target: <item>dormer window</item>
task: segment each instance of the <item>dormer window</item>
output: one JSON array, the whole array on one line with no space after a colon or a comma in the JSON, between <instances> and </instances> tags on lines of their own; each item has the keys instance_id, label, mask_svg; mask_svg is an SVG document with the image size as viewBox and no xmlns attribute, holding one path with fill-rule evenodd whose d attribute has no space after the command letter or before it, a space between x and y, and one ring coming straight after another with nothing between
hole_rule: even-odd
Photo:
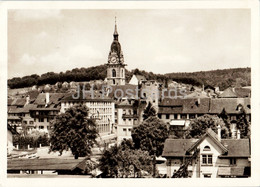
<instances>
[{"instance_id":1,"label":"dormer window","mask_svg":"<svg viewBox=\"0 0 260 187\"><path fill-rule=\"evenodd\" d=\"M205 146L203 150L204 151L210 151L211 150L209 146Z\"/></svg>"}]
</instances>

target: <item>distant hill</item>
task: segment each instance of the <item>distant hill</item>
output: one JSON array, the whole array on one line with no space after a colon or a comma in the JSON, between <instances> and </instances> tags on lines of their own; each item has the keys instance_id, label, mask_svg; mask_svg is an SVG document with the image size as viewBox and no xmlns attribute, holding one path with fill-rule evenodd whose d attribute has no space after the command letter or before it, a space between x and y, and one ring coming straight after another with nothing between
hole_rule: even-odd
<instances>
[{"instance_id":1,"label":"distant hill","mask_svg":"<svg viewBox=\"0 0 260 187\"><path fill-rule=\"evenodd\" d=\"M148 72L137 69L130 71L126 70L126 81L128 82L131 78L133 74L139 74L145 76L149 80L156 80L167 85L168 80L172 80L181 83L194 85L198 86L205 85L219 86L221 90L231 86L251 86L251 68L236 68L234 69L227 69L221 70L205 71L189 73L179 73L159 74L155 74L151 72ZM29 76L19 77L13 78L8 80L8 85L10 89L29 87L35 85L55 84L57 82L62 82L66 81L69 82L73 81L78 82L82 81L99 80L104 80L106 77L106 65L100 65L87 68L76 68L69 71L57 73L51 72L46 73L41 75L34 74Z\"/></svg>"},{"instance_id":2,"label":"distant hill","mask_svg":"<svg viewBox=\"0 0 260 187\"><path fill-rule=\"evenodd\" d=\"M216 87L216 86L223 90L230 86L237 87L251 86L251 68L233 68L231 69L216 70L208 71L204 71L188 73L172 73L166 74L167 77L173 80L180 81L184 78L189 79L193 79L198 82L205 85L210 85Z\"/></svg>"}]
</instances>

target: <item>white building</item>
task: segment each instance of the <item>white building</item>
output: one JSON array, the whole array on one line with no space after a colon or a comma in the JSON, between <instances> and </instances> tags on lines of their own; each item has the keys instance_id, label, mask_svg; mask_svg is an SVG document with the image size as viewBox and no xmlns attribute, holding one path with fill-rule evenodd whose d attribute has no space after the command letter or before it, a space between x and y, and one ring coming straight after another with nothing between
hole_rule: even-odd
<instances>
[{"instance_id":1,"label":"white building","mask_svg":"<svg viewBox=\"0 0 260 187\"><path fill-rule=\"evenodd\" d=\"M72 95L64 98L61 101L61 107L60 112L63 113L68 109L76 104L83 104L89 108L89 115L95 118L97 122L98 126L99 132L101 135L110 134L113 132L112 126L114 125L115 121L115 105L113 100L98 93L95 93L93 98L89 95L86 94L86 96L84 99L82 95L79 98L75 99Z\"/></svg>"},{"instance_id":2,"label":"white building","mask_svg":"<svg viewBox=\"0 0 260 187\"><path fill-rule=\"evenodd\" d=\"M174 173L176 175L181 172L180 168L184 168L186 164L188 172L188 177L195 178L207 178L246 177L250 177L251 164L250 161L250 143L249 139L240 139L239 135L237 139L220 139L220 128L218 131L218 136L212 129L207 129L206 133L199 139L167 139L164 146L164 150L162 156L167 159L167 176L171 177Z\"/></svg>"}]
</instances>

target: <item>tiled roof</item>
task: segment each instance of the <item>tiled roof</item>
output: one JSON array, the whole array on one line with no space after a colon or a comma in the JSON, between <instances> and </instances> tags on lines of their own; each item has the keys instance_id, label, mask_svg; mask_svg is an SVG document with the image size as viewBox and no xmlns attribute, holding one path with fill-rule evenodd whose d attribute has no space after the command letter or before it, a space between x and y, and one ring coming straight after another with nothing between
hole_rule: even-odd
<instances>
[{"instance_id":1,"label":"tiled roof","mask_svg":"<svg viewBox=\"0 0 260 187\"><path fill-rule=\"evenodd\" d=\"M249 139L222 139L221 141L224 146L227 147L228 151L226 156L229 157L246 157L250 156L250 148Z\"/></svg>"},{"instance_id":2,"label":"tiled roof","mask_svg":"<svg viewBox=\"0 0 260 187\"><path fill-rule=\"evenodd\" d=\"M66 95L63 93L49 93L49 104L59 104L61 99ZM46 101L46 93L40 93L36 99L35 102L36 105L45 105Z\"/></svg>"},{"instance_id":3,"label":"tiled roof","mask_svg":"<svg viewBox=\"0 0 260 187\"><path fill-rule=\"evenodd\" d=\"M14 100L15 99L8 98L8 106L10 106Z\"/></svg>"},{"instance_id":4,"label":"tiled roof","mask_svg":"<svg viewBox=\"0 0 260 187\"><path fill-rule=\"evenodd\" d=\"M210 99L208 98L201 98L199 99L183 99L183 109L182 113L187 114L203 114L208 113L209 109L209 105Z\"/></svg>"},{"instance_id":5,"label":"tiled roof","mask_svg":"<svg viewBox=\"0 0 260 187\"><path fill-rule=\"evenodd\" d=\"M251 89L245 88L235 88L235 91L239 99L240 98L251 97Z\"/></svg>"},{"instance_id":6,"label":"tiled roof","mask_svg":"<svg viewBox=\"0 0 260 187\"><path fill-rule=\"evenodd\" d=\"M228 88L222 92L219 96L221 98L237 98L237 94L235 92L232 88Z\"/></svg>"},{"instance_id":7,"label":"tiled roof","mask_svg":"<svg viewBox=\"0 0 260 187\"><path fill-rule=\"evenodd\" d=\"M161 107L163 106L159 107L158 113L161 114L169 114L178 113L182 113L183 108L181 107L183 106L176 106L168 107L170 106L165 107Z\"/></svg>"},{"instance_id":8,"label":"tiled roof","mask_svg":"<svg viewBox=\"0 0 260 187\"><path fill-rule=\"evenodd\" d=\"M165 98L162 102L159 103L159 112L161 113L165 112L166 113L170 113L197 114L220 114L225 107L226 112L230 114L235 114L239 113L238 106L239 105L241 104L246 112L246 113L250 114L251 112L251 99L249 98L198 98L174 99Z\"/></svg>"},{"instance_id":9,"label":"tiled roof","mask_svg":"<svg viewBox=\"0 0 260 187\"><path fill-rule=\"evenodd\" d=\"M249 139L221 139L221 141L219 141L216 134L213 130L209 129L208 129L206 133L199 139L168 139L165 141L164 148L162 156L167 157L179 157L184 156L189 152L193 150L203 141L206 136L208 136L223 150L223 154L218 157L222 157L220 158L229 157L249 157L250 155L250 146Z\"/></svg>"},{"instance_id":10,"label":"tiled roof","mask_svg":"<svg viewBox=\"0 0 260 187\"><path fill-rule=\"evenodd\" d=\"M186 151L198 140L196 139L166 139L165 144L164 142L164 147L162 155L164 157L182 157L186 155Z\"/></svg>"},{"instance_id":11,"label":"tiled roof","mask_svg":"<svg viewBox=\"0 0 260 187\"><path fill-rule=\"evenodd\" d=\"M241 104L246 112L247 113L251 113L251 99L249 98L215 98L217 99L212 99L210 105L210 109L209 113L216 114L220 114L225 107L226 112L230 114L235 114L239 113L239 112L238 108L237 108L239 104Z\"/></svg>"},{"instance_id":12,"label":"tiled roof","mask_svg":"<svg viewBox=\"0 0 260 187\"><path fill-rule=\"evenodd\" d=\"M21 108L17 108L16 106L9 106L8 109L8 113L29 113L29 109L30 110L36 106L33 104L27 104L29 105L25 105L25 106Z\"/></svg>"},{"instance_id":13,"label":"tiled roof","mask_svg":"<svg viewBox=\"0 0 260 187\"><path fill-rule=\"evenodd\" d=\"M26 99L24 98L16 98L12 100L12 103L10 99L10 101L8 101L12 104L9 105L17 106L21 106L25 105L26 101Z\"/></svg>"},{"instance_id":14,"label":"tiled roof","mask_svg":"<svg viewBox=\"0 0 260 187\"><path fill-rule=\"evenodd\" d=\"M85 160L79 159L64 159L58 158L60 159L50 158L46 158L42 159L14 159L8 160L7 166L7 170L69 170L71 171L75 169L76 168L80 168L78 167L79 165L81 169L82 167L82 162L85 162Z\"/></svg>"}]
</instances>

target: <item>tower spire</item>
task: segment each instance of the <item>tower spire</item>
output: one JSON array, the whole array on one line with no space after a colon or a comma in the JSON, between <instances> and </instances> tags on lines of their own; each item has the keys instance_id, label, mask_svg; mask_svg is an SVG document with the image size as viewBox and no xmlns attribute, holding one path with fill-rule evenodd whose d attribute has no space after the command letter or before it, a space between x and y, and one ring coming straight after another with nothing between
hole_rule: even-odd
<instances>
[{"instance_id":1,"label":"tower spire","mask_svg":"<svg viewBox=\"0 0 260 187\"><path fill-rule=\"evenodd\" d=\"M117 28L116 15L115 17L115 27L114 34L114 38L117 39L118 35Z\"/></svg>"}]
</instances>

